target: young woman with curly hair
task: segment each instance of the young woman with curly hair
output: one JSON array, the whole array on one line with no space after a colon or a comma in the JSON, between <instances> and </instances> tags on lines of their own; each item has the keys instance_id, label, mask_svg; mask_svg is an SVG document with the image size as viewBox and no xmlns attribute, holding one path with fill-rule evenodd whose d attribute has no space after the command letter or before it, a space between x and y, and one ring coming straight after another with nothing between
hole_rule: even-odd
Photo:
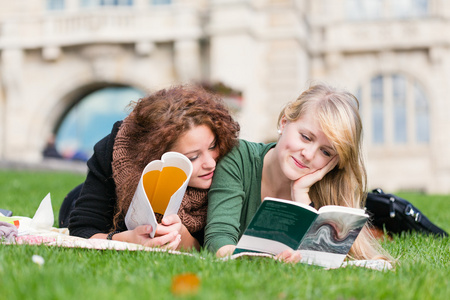
<instances>
[{"instance_id":1,"label":"young woman with curly hair","mask_svg":"<svg viewBox=\"0 0 450 300\"><path fill-rule=\"evenodd\" d=\"M60 227L68 226L71 235L87 238L105 238L151 246L161 246L168 249L191 248L199 248L203 243L203 230L206 223L207 192L211 184L217 161L236 145L240 126L233 119L219 96L193 85L182 85L158 91L137 101L128 117L114 125L111 133L94 146L94 153L87 163L89 169L85 182L69 194L64 201L60 213ZM154 238L149 237L152 227L148 225L139 226L133 230L127 230L124 219L143 170L150 161L160 159L163 154L169 151L180 152L190 159L193 165L193 172L178 214L164 217L156 229L156 234Z\"/></svg>"}]
</instances>

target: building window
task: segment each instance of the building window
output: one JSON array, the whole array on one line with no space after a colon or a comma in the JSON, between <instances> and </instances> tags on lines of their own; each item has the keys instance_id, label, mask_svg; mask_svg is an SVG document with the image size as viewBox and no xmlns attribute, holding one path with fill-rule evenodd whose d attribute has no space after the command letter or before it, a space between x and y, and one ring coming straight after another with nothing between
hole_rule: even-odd
<instances>
[{"instance_id":1,"label":"building window","mask_svg":"<svg viewBox=\"0 0 450 300\"><path fill-rule=\"evenodd\" d=\"M47 0L47 10L55 11L60 10L64 10L65 6L65 0Z\"/></svg>"},{"instance_id":2,"label":"building window","mask_svg":"<svg viewBox=\"0 0 450 300\"><path fill-rule=\"evenodd\" d=\"M110 6L133 6L134 2L134 0L80 0L80 6L83 7L91 7Z\"/></svg>"},{"instance_id":3,"label":"building window","mask_svg":"<svg viewBox=\"0 0 450 300\"><path fill-rule=\"evenodd\" d=\"M167 5L172 3L172 0L150 0L150 4L153 5Z\"/></svg>"},{"instance_id":4,"label":"building window","mask_svg":"<svg viewBox=\"0 0 450 300\"><path fill-rule=\"evenodd\" d=\"M392 76L393 98L393 105L394 127L394 143L403 144L407 142L407 119L406 96L406 80L404 76L394 75Z\"/></svg>"},{"instance_id":5,"label":"building window","mask_svg":"<svg viewBox=\"0 0 450 300\"><path fill-rule=\"evenodd\" d=\"M391 0L392 12L393 17L403 18L420 17L427 15L428 11L428 0Z\"/></svg>"},{"instance_id":6,"label":"building window","mask_svg":"<svg viewBox=\"0 0 450 300\"><path fill-rule=\"evenodd\" d=\"M372 119L372 128L377 129L373 131L373 143L380 144L384 143L384 101L383 91L384 93L383 84L383 79L380 75L371 80L371 99Z\"/></svg>"},{"instance_id":7,"label":"building window","mask_svg":"<svg viewBox=\"0 0 450 300\"><path fill-rule=\"evenodd\" d=\"M346 0L346 12L348 20L371 20L387 18L409 18L422 17L428 15L428 0Z\"/></svg>"},{"instance_id":8,"label":"building window","mask_svg":"<svg viewBox=\"0 0 450 300\"><path fill-rule=\"evenodd\" d=\"M347 17L351 20L369 20L378 19L382 17L383 13L383 0L346 0L346 7Z\"/></svg>"},{"instance_id":9,"label":"building window","mask_svg":"<svg viewBox=\"0 0 450 300\"><path fill-rule=\"evenodd\" d=\"M414 87L415 114L416 133L417 142L422 143L428 143L430 139L429 136L430 129L429 122L429 113L428 102L426 98L425 93L419 85L415 84Z\"/></svg>"},{"instance_id":10,"label":"building window","mask_svg":"<svg viewBox=\"0 0 450 300\"><path fill-rule=\"evenodd\" d=\"M379 75L372 78L367 86L359 87L357 93L360 97L362 117L369 134L371 144L376 145L383 145L390 144L394 145L419 144L427 144L430 140L429 107L429 103L423 89L418 82L401 74L391 74L387 75ZM363 99L361 95L367 95L368 99ZM370 91L364 92L365 87Z\"/></svg>"}]
</instances>

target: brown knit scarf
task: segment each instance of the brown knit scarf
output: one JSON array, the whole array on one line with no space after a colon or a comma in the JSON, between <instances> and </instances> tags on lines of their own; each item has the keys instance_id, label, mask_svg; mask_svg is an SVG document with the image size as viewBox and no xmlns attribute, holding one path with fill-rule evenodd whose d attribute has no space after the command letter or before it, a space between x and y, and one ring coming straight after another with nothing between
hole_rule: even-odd
<instances>
[{"instance_id":1,"label":"brown knit scarf","mask_svg":"<svg viewBox=\"0 0 450 300\"><path fill-rule=\"evenodd\" d=\"M123 194L127 191L126 186L130 184L126 179L131 175L136 179L134 186L136 187L140 178L142 170L132 162L134 161L130 156L130 142L128 136L129 129L128 122L128 117L123 122L118 132L114 143L112 164L113 176L116 186L117 199L125 199ZM178 214L182 222L191 234L204 228L206 224L207 202L207 190L188 187L181 204ZM132 198L133 194L128 194L126 197Z\"/></svg>"}]
</instances>

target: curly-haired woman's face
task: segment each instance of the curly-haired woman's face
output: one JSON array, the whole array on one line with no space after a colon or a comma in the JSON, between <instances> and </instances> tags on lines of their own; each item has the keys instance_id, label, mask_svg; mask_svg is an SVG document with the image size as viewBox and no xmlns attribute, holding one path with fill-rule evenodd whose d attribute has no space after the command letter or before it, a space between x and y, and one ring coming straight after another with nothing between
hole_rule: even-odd
<instances>
[{"instance_id":1,"label":"curly-haired woman's face","mask_svg":"<svg viewBox=\"0 0 450 300\"><path fill-rule=\"evenodd\" d=\"M216 145L216 137L208 126L204 125L200 125L192 128L179 137L171 151L175 151L184 154L192 162L193 170L188 186L203 189L209 189L211 185L216 165L216 162L219 154L219 150Z\"/></svg>"}]
</instances>

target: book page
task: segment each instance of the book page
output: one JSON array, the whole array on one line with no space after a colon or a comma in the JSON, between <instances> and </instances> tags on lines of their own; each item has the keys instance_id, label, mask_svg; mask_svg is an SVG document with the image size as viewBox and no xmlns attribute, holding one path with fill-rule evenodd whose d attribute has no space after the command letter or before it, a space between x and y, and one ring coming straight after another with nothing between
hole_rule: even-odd
<instances>
[{"instance_id":1,"label":"book page","mask_svg":"<svg viewBox=\"0 0 450 300\"><path fill-rule=\"evenodd\" d=\"M319 213L334 212L339 212L352 214L364 216L365 215L367 215L366 212L362 209L355 208L342 206L334 205L329 205L321 207L318 211Z\"/></svg>"},{"instance_id":2,"label":"book page","mask_svg":"<svg viewBox=\"0 0 450 300\"><path fill-rule=\"evenodd\" d=\"M142 179L141 179L128 209L127 213L125 217L125 222L128 230L132 230L141 225L152 225L152 231L149 235L153 238L156 230L157 222L155 215L151 206L147 198L144 188Z\"/></svg>"},{"instance_id":3,"label":"book page","mask_svg":"<svg viewBox=\"0 0 450 300\"><path fill-rule=\"evenodd\" d=\"M291 201L274 199L265 199L262 203L237 245L235 253L251 250L277 254L289 248L296 249L313 221L318 216L315 212L298 205Z\"/></svg>"},{"instance_id":4,"label":"book page","mask_svg":"<svg viewBox=\"0 0 450 300\"><path fill-rule=\"evenodd\" d=\"M301 243L298 249L301 250L303 258L309 263L331 267L340 266L345 258L354 242L368 219L368 215L352 214L334 211L322 212L315 221ZM328 262L320 258L324 256L327 257Z\"/></svg>"},{"instance_id":5,"label":"book page","mask_svg":"<svg viewBox=\"0 0 450 300\"><path fill-rule=\"evenodd\" d=\"M318 251L300 250L302 256L301 263L320 266L328 268L340 268L345 259L346 254L338 254Z\"/></svg>"},{"instance_id":6,"label":"book page","mask_svg":"<svg viewBox=\"0 0 450 300\"><path fill-rule=\"evenodd\" d=\"M140 180L125 218L125 222L128 229L131 230L141 225L152 225L153 230L150 236L154 237L158 221L155 215L156 212L160 219L165 215L177 214L183 198L192 173L192 164L188 158L181 154L176 152L167 152L162 156L161 160L156 160L151 162L147 165L142 173Z\"/></svg>"}]
</instances>

